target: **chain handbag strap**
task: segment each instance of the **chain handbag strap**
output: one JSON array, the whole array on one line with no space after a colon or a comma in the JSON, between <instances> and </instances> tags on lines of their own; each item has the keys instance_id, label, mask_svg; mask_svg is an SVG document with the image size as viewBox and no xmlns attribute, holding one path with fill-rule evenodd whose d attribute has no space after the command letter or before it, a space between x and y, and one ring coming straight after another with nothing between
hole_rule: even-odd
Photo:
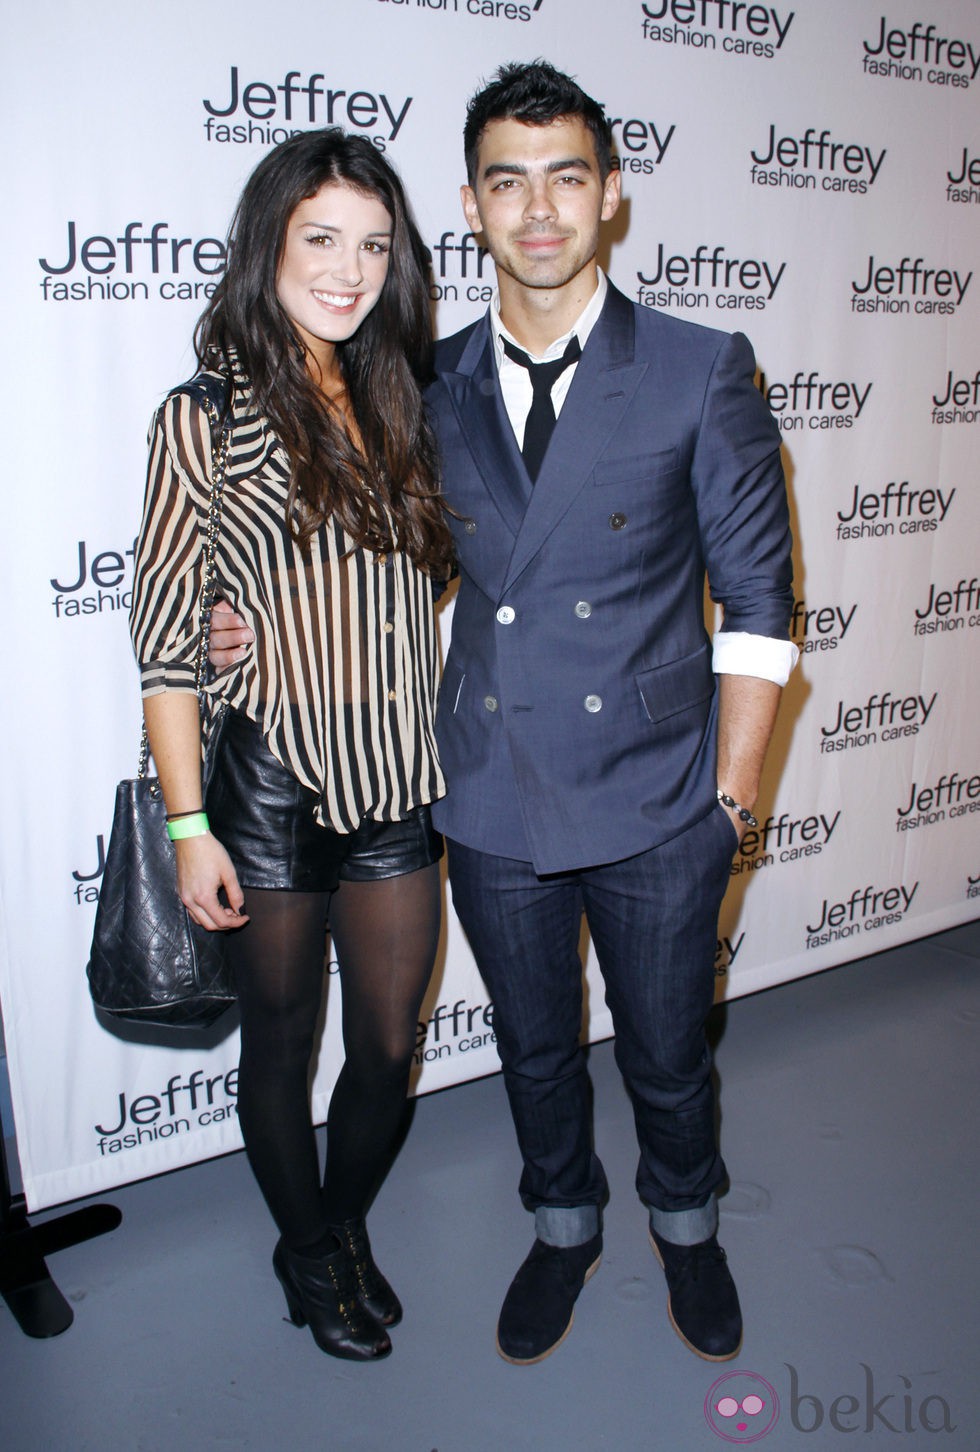
<instances>
[{"instance_id":1,"label":"chain handbag strap","mask_svg":"<svg viewBox=\"0 0 980 1452\"><path fill-rule=\"evenodd\" d=\"M216 572L215 557L220 528L223 488L225 483L231 442L231 418L223 424L217 405L205 388L195 396L207 413L211 427L212 447L212 475L204 550L205 568L200 597L200 629L195 671L195 685L199 703L203 711L212 611L216 590ZM141 780L146 777L149 757L149 743L144 719L142 723L137 777Z\"/></svg>"}]
</instances>

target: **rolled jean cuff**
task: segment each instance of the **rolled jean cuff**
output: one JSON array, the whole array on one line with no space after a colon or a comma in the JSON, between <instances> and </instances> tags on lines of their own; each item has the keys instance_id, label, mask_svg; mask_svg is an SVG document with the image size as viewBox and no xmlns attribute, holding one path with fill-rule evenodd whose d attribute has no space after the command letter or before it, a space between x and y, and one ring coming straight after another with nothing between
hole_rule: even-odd
<instances>
[{"instance_id":1,"label":"rolled jean cuff","mask_svg":"<svg viewBox=\"0 0 980 1452\"><path fill-rule=\"evenodd\" d=\"M683 1246L689 1246L701 1243L715 1234L718 1227L718 1212L716 1196L712 1195L703 1207L675 1212L661 1210L653 1206L649 1207L651 1229L668 1242Z\"/></svg>"},{"instance_id":2,"label":"rolled jean cuff","mask_svg":"<svg viewBox=\"0 0 980 1452\"><path fill-rule=\"evenodd\" d=\"M600 1226L599 1207L595 1205L568 1207L544 1205L535 1208L535 1231L537 1238L547 1244L560 1248L570 1248L584 1243L598 1234Z\"/></svg>"}]
</instances>

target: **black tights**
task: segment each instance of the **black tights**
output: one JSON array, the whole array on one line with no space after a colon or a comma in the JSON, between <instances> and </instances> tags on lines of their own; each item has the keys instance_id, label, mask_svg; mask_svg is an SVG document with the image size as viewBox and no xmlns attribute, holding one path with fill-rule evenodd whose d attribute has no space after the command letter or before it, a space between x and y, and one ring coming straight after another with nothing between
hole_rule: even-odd
<instances>
[{"instance_id":1,"label":"black tights","mask_svg":"<svg viewBox=\"0 0 980 1452\"><path fill-rule=\"evenodd\" d=\"M416 1037L418 1013L431 971L439 930L439 869L433 865L408 874L369 882L343 882L334 894L248 889L246 908L251 921L229 939L239 992L242 1036L238 1106L248 1158L280 1232L292 1249L319 1252L332 1244L328 1226L362 1216L384 1171L401 1123ZM328 1114L327 1157L322 1189L310 1105L309 1078L322 992L327 910L340 970L346 1059L333 1092Z\"/></svg>"}]
</instances>

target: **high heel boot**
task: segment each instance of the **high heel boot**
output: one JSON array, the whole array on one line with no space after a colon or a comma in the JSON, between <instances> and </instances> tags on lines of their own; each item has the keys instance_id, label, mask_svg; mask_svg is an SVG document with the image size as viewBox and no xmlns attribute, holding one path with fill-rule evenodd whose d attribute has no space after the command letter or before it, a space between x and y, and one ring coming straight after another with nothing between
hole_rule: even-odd
<instances>
[{"instance_id":1,"label":"high heel boot","mask_svg":"<svg viewBox=\"0 0 980 1452\"><path fill-rule=\"evenodd\" d=\"M317 1346L327 1354L350 1360L381 1359L391 1352L391 1342L386 1332L360 1299L357 1279L350 1256L343 1245L328 1255L310 1257L291 1251L280 1238L273 1253L273 1267L285 1294L290 1319L298 1328L308 1324Z\"/></svg>"},{"instance_id":2,"label":"high heel boot","mask_svg":"<svg viewBox=\"0 0 980 1452\"><path fill-rule=\"evenodd\" d=\"M364 1219L352 1219L340 1224L332 1224L330 1228L347 1252L354 1268L360 1300L374 1318L384 1326L394 1326L402 1320L403 1309L398 1297L374 1261Z\"/></svg>"}]
</instances>

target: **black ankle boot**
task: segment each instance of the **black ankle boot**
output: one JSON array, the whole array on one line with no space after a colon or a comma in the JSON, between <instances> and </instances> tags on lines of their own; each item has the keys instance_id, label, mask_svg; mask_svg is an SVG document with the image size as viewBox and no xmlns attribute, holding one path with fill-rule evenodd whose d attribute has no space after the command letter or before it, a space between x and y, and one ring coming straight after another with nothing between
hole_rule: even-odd
<instances>
[{"instance_id":1,"label":"black ankle boot","mask_svg":"<svg viewBox=\"0 0 980 1452\"><path fill-rule=\"evenodd\" d=\"M375 1319L385 1326L397 1325L402 1319L403 1311L400 1301L387 1280L375 1264L364 1220L353 1219L329 1226L348 1254L353 1265L361 1302Z\"/></svg>"},{"instance_id":2,"label":"black ankle boot","mask_svg":"<svg viewBox=\"0 0 980 1452\"><path fill-rule=\"evenodd\" d=\"M737 1291L727 1264L726 1254L713 1235L706 1240L690 1246L668 1242L651 1228L650 1241L655 1254L664 1269L669 1291L668 1312L670 1321L681 1340L698 1356L710 1362L734 1358L742 1347L742 1319Z\"/></svg>"},{"instance_id":3,"label":"black ankle boot","mask_svg":"<svg viewBox=\"0 0 980 1452\"><path fill-rule=\"evenodd\" d=\"M347 1250L342 1246L332 1253L317 1257L310 1257L291 1251L280 1238L273 1255L273 1268L283 1288L291 1321L300 1328L308 1323L316 1344L327 1354L346 1359L359 1360L379 1359L391 1353L391 1343L387 1334L359 1298L357 1279Z\"/></svg>"}]
</instances>

